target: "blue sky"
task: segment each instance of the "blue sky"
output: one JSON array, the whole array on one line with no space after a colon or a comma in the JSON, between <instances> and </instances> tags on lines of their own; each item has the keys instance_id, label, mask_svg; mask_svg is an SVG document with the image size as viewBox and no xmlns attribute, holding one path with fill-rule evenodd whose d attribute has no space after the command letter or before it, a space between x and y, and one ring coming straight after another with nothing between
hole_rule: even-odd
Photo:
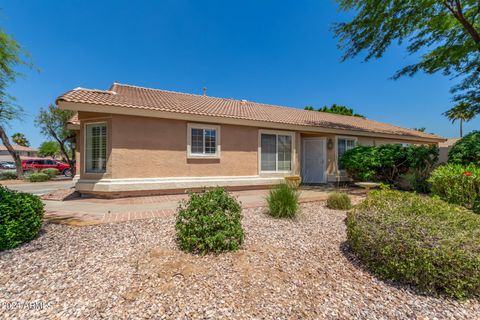
<instances>
[{"instance_id":1,"label":"blue sky","mask_svg":"<svg viewBox=\"0 0 480 320\"><path fill-rule=\"evenodd\" d=\"M346 105L370 118L406 127L426 127L427 131L450 137L458 135L458 124L453 125L440 114L451 106L449 89L454 83L446 77L419 74L412 78L405 78L395 81L389 79L397 69L416 60L399 47L392 47L382 59L366 63L358 59L340 63L341 53L331 32L332 23L348 20L348 15L338 12L334 0L314 1L193 1L179 0L157 1L20 1L8 0L0 5L0 25L31 53L33 64L41 71L21 69L25 76L11 86L10 92L25 109L26 115L22 123L16 122L7 130L11 133L22 131L36 148L45 139L32 122L40 107L47 107L61 94L76 87L106 89L114 82L199 94L206 85L208 95L254 101L302 108L308 104L317 107L334 103ZM480 117L465 125L465 132L480 128Z\"/></svg>"}]
</instances>

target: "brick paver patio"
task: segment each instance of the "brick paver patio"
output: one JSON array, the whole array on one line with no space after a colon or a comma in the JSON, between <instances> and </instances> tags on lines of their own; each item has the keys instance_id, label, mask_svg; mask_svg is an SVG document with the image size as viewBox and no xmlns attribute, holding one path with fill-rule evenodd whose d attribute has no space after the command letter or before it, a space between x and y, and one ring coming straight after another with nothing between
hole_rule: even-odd
<instances>
[{"instance_id":1,"label":"brick paver patio","mask_svg":"<svg viewBox=\"0 0 480 320\"><path fill-rule=\"evenodd\" d=\"M58 201L44 200L46 207L46 211L45 218L49 221L74 225L90 225L97 224L114 223L132 220L169 216L175 214L179 205L179 202L188 198L187 194L180 194L178 195L167 195L123 198L117 199L79 198L65 201ZM242 204L243 208L263 207L266 204L265 199L269 190L250 190L246 191L231 192ZM300 192L300 203L319 201L324 201L328 198L328 193L331 189L324 187L322 188L314 188L302 189ZM354 197L362 197L363 193L358 190L354 192L347 190Z\"/></svg>"}]
</instances>

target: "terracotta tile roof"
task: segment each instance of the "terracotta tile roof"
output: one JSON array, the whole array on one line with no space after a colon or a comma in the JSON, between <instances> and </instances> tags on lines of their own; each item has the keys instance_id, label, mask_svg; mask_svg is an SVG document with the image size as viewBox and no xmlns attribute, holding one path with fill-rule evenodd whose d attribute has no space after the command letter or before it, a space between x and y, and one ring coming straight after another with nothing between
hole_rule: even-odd
<instances>
[{"instance_id":1,"label":"terracotta tile roof","mask_svg":"<svg viewBox=\"0 0 480 320\"><path fill-rule=\"evenodd\" d=\"M38 150L28 147L22 146L15 144L12 143L11 145L15 151L24 151L33 152L37 152ZM0 151L5 151L8 149L2 144L0 144Z\"/></svg>"},{"instance_id":2,"label":"terracotta tile roof","mask_svg":"<svg viewBox=\"0 0 480 320\"><path fill-rule=\"evenodd\" d=\"M80 125L80 122L78 118L78 113L77 113L69 119L67 123L67 124Z\"/></svg>"},{"instance_id":3,"label":"terracotta tile roof","mask_svg":"<svg viewBox=\"0 0 480 320\"><path fill-rule=\"evenodd\" d=\"M429 139L444 140L442 137L367 119L314 111L308 111L295 108L277 106L240 100L228 99L167 91L114 83L109 90L97 90L78 88L68 92L58 98L57 101L115 106L119 107L200 115L215 117L222 117L305 126L307 132L309 127L320 127L389 134Z\"/></svg>"}]
</instances>

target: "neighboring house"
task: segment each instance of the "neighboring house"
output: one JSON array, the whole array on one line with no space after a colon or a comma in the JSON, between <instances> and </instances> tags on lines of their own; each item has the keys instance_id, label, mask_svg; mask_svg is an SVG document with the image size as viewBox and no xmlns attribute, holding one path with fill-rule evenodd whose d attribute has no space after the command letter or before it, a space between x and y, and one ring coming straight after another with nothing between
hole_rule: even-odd
<instances>
[{"instance_id":1,"label":"neighboring house","mask_svg":"<svg viewBox=\"0 0 480 320\"><path fill-rule=\"evenodd\" d=\"M77 189L83 193L109 196L174 192L184 192L188 189L216 186L227 186L231 188L257 188L269 186L283 181L285 176L300 175L304 183L321 183L346 179L346 175L338 166L338 158L347 150L358 144L375 145L390 143L413 144L436 144L445 140L438 136L361 118L270 105L240 100L219 98L151 89L115 83L108 90L74 89L59 97L57 101L59 108L78 111L78 116L71 119L70 128L77 130Z\"/></svg>"},{"instance_id":2,"label":"neighboring house","mask_svg":"<svg viewBox=\"0 0 480 320\"><path fill-rule=\"evenodd\" d=\"M12 146L17 154L23 159L28 158L37 157L38 155L38 150L29 147L21 146L16 144L12 144ZM12 157L7 149L4 145L0 145L0 161L13 161L13 157Z\"/></svg>"},{"instance_id":3,"label":"neighboring house","mask_svg":"<svg viewBox=\"0 0 480 320\"><path fill-rule=\"evenodd\" d=\"M448 138L447 140L438 144L439 148L439 158L438 163L446 163L448 160L448 154L450 150L456 142L460 140L460 138Z\"/></svg>"}]
</instances>

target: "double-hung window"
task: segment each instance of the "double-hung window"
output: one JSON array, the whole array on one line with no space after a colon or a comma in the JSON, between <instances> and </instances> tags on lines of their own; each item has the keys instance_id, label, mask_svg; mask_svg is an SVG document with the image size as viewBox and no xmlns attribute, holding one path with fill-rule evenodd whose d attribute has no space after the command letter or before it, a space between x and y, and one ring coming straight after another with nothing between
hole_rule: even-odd
<instances>
[{"instance_id":1,"label":"double-hung window","mask_svg":"<svg viewBox=\"0 0 480 320\"><path fill-rule=\"evenodd\" d=\"M292 171L292 146L293 142L292 135L288 134L278 134L262 133L260 138L261 150L261 159L260 163L261 167L261 171Z\"/></svg>"},{"instance_id":2,"label":"double-hung window","mask_svg":"<svg viewBox=\"0 0 480 320\"><path fill-rule=\"evenodd\" d=\"M219 157L220 147L219 126L198 125L192 124L188 124L188 155L191 157Z\"/></svg>"},{"instance_id":3,"label":"double-hung window","mask_svg":"<svg viewBox=\"0 0 480 320\"><path fill-rule=\"evenodd\" d=\"M337 157L338 167L339 171L344 169L342 164L340 160L344 153L348 150L349 150L353 149L356 145L356 138L347 138L341 137L337 138Z\"/></svg>"},{"instance_id":4,"label":"double-hung window","mask_svg":"<svg viewBox=\"0 0 480 320\"><path fill-rule=\"evenodd\" d=\"M88 173L106 173L107 153L107 123L94 123L92 124L86 124L85 147L85 171Z\"/></svg>"}]
</instances>

